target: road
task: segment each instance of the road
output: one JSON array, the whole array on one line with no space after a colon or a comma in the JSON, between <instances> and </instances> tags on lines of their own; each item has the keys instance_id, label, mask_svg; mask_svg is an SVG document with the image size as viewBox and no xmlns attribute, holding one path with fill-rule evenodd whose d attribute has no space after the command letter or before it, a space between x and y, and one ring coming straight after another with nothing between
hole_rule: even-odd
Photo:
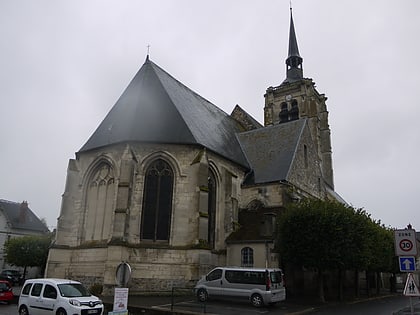
<instances>
[{"instance_id":1,"label":"road","mask_svg":"<svg viewBox=\"0 0 420 315\"><path fill-rule=\"evenodd\" d=\"M9 304L11 305L4 304L0 304L0 315L16 315L18 314L17 305L15 304Z\"/></svg>"},{"instance_id":2,"label":"road","mask_svg":"<svg viewBox=\"0 0 420 315\"><path fill-rule=\"evenodd\" d=\"M402 315L411 314L398 311L410 306L410 301L408 297L394 295L382 298L374 298L355 303L356 302L342 303L333 303L320 307L302 306L298 307L287 303L281 303L275 306L269 307L264 307L257 309L247 303L224 301L209 301L205 306L193 300L179 303L175 305L174 310L182 310L197 313L203 313L227 315L234 315L239 314L243 315L268 314L266 315L274 314L278 315L283 314L309 314L330 315L334 314L347 315L391 315L395 314ZM420 300L417 298L413 298L413 302L417 306L415 314L420 314ZM169 308L171 305L159 305L163 308Z\"/></svg>"},{"instance_id":3,"label":"road","mask_svg":"<svg viewBox=\"0 0 420 315\"><path fill-rule=\"evenodd\" d=\"M410 314L410 312L397 312L410 306L410 301L408 297L398 296L393 296L379 299L372 299L356 303L330 304L325 306L313 308L309 306L296 308L292 305L281 303L273 307L265 307L256 309L247 303L243 302L217 301L210 301L205 305L201 304L194 300L178 302L174 307L174 311L186 311L196 313L203 313L227 315L234 315L238 314L245 315L249 315L262 314L267 315L274 314L278 315L287 314L303 314L303 310L305 314L326 315L338 314L343 315L357 315L361 314L368 315L391 315L396 314L401 315ZM0 315L18 315L17 304L0 304ZM413 301L416 306L416 310L415 315L420 314L420 300L417 298L413 298ZM170 304L161 304L157 303L154 307L170 310Z\"/></svg>"},{"instance_id":4,"label":"road","mask_svg":"<svg viewBox=\"0 0 420 315\"><path fill-rule=\"evenodd\" d=\"M399 311L406 308L410 306L410 298L403 296L395 296L379 299L365 300L367 301L356 303L348 303L344 304L325 307L317 309L309 314L331 315L333 314L348 315L356 314L373 315L387 315L398 314ZM413 304L420 308L420 302L418 298L413 300ZM411 314L402 312L399 314ZM420 314L418 311L414 314Z\"/></svg>"}]
</instances>

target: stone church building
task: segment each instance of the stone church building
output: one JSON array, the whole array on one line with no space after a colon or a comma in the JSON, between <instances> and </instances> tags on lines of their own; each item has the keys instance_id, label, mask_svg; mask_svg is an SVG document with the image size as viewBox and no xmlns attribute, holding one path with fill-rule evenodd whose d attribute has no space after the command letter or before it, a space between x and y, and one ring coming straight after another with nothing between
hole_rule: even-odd
<instances>
[{"instance_id":1,"label":"stone church building","mask_svg":"<svg viewBox=\"0 0 420 315\"><path fill-rule=\"evenodd\" d=\"M115 286L116 267L122 262L127 262L132 268L130 290L145 291L167 290L174 286L181 287L192 286L198 278L216 266L226 265L264 267L279 267L279 256L273 251L276 218L288 202L295 202L304 197L328 198L341 200L334 190L330 135L325 95L318 92L313 81L303 76L303 60L299 52L291 14L288 55L286 61L286 77L280 85L267 88L265 97L263 126L237 105L230 115L184 85L147 57L142 66L111 110L88 140L69 162L60 215L58 219L56 239L49 253L46 276L79 279L87 284L100 283L107 290Z\"/></svg>"}]
</instances>

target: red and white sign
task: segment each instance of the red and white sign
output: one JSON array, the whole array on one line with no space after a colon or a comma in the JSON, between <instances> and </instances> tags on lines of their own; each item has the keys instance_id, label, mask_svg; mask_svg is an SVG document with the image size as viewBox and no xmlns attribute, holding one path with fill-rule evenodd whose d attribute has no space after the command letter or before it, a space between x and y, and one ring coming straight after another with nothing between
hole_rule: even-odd
<instances>
[{"instance_id":1,"label":"red and white sign","mask_svg":"<svg viewBox=\"0 0 420 315\"><path fill-rule=\"evenodd\" d=\"M415 281L412 273L409 273L407 279L403 293L403 295L408 296L415 297L420 296L419 288L418 287Z\"/></svg>"},{"instance_id":2,"label":"red and white sign","mask_svg":"<svg viewBox=\"0 0 420 315\"><path fill-rule=\"evenodd\" d=\"M416 256L417 254L416 233L414 229L405 229L401 230L395 230L394 232L395 244L395 252L397 256Z\"/></svg>"}]
</instances>

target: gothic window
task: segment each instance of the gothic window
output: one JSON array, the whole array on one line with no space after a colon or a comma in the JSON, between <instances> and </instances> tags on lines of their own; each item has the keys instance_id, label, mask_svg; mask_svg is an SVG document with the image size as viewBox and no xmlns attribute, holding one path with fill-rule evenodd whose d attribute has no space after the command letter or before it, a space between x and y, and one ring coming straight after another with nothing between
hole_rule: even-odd
<instances>
[{"instance_id":1,"label":"gothic window","mask_svg":"<svg viewBox=\"0 0 420 315\"><path fill-rule=\"evenodd\" d=\"M254 263L253 254L253 249L249 247L245 247L241 249L241 266L244 267L253 267Z\"/></svg>"},{"instance_id":2,"label":"gothic window","mask_svg":"<svg viewBox=\"0 0 420 315\"><path fill-rule=\"evenodd\" d=\"M92 174L87 184L86 197L86 214L84 228L84 240L105 240L110 237L111 231L113 212L113 205L115 192L114 175L112 167L106 162L101 162Z\"/></svg>"},{"instance_id":3,"label":"gothic window","mask_svg":"<svg viewBox=\"0 0 420 315\"><path fill-rule=\"evenodd\" d=\"M264 205L260 200L255 200L257 199L253 200L248 204L247 209L250 211L257 211L265 206Z\"/></svg>"},{"instance_id":4,"label":"gothic window","mask_svg":"<svg viewBox=\"0 0 420 315\"><path fill-rule=\"evenodd\" d=\"M299 117L299 111L298 104L296 100L293 100L292 102L292 106L289 112L289 119L292 120L297 120Z\"/></svg>"},{"instance_id":5,"label":"gothic window","mask_svg":"<svg viewBox=\"0 0 420 315\"><path fill-rule=\"evenodd\" d=\"M160 241L169 241L170 227L172 208L173 185L174 177L173 171L168 163L161 159L158 159L150 165L145 174L144 194L141 229L141 239L145 240Z\"/></svg>"},{"instance_id":6,"label":"gothic window","mask_svg":"<svg viewBox=\"0 0 420 315\"><path fill-rule=\"evenodd\" d=\"M208 183L208 244L212 247L210 248L214 248L215 241L216 221L216 181L214 173L210 170L209 172Z\"/></svg>"},{"instance_id":7,"label":"gothic window","mask_svg":"<svg viewBox=\"0 0 420 315\"><path fill-rule=\"evenodd\" d=\"M279 114L279 117L280 123L286 122L288 121L289 111L288 113L287 103L282 103L281 106L281 110Z\"/></svg>"}]
</instances>

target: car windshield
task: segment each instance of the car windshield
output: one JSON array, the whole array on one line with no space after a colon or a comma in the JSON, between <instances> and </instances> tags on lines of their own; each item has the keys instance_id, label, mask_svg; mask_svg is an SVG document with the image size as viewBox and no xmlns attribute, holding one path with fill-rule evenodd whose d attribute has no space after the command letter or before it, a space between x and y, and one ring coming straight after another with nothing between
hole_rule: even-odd
<instances>
[{"instance_id":1,"label":"car windshield","mask_svg":"<svg viewBox=\"0 0 420 315\"><path fill-rule=\"evenodd\" d=\"M63 284L59 284L58 286L61 296L66 297L87 297L92 295L90 293L82 284L78 283L67 283Z\"/></svg>"}]
</instances>

